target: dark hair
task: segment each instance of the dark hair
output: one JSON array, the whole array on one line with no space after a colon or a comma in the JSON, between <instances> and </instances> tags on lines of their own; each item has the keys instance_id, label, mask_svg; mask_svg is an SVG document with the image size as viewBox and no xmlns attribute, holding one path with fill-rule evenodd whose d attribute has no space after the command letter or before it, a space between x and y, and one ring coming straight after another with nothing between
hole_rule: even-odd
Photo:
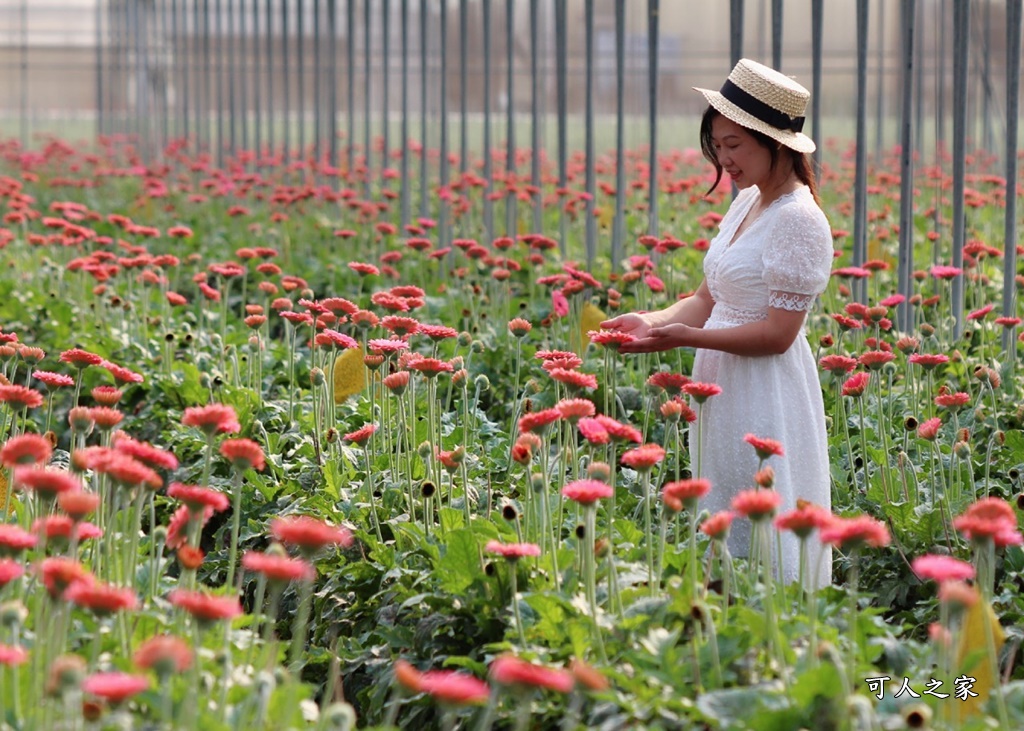
<instances>
[{"instance_id":1,"label":"dark hair","mask_svg":"<svg viewBox=\"0 0 1024 731\"><path fill-rule=\"evenodd\" d=\"M802 183L808 186L816 202L820 205L817 188L816 178L811 160L807 154L799 152L780 143L767 135L756 130L744 127L759 145L769 150L773 170L777 162L780 151L785 150L790 156L794 172ZM714 107L708 106L703 115L700 130L700 142L703 155L715 168L716 178L706 195L711 193L718 185L722 176L723 168L719 161L712 138L712 122L721 114Z\"/></svg>"}]
</instances>

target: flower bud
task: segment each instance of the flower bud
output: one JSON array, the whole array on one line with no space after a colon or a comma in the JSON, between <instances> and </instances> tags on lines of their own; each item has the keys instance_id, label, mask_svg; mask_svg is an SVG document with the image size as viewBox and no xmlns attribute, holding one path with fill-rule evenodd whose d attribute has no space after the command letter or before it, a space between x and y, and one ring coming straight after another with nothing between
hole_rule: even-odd
<instances>
[{"instance_id":1,"label":"flower bud","mask_svg":"<svg viewBox=\"0 0 1024 731\"><path fill-rule=\"evenodd\" d=\"M431 457L434 451L431 442L425 439L418 447L417 452L421 459L426 460Z\"/></svg>"},{"instance_id":2,"label":"flower bud","mask_svg":"<svg viewBox=\"0 0 1024 731\"><path fill-rule=\"evenodd\" d=\"M473 339L470 333L464 331L459 333L457 341L459 346L464 348L469 346L473 343Z\"/></svg>"},{"instance_id":3,"label":"flower bud","mask_svg":"<svg viewBox=\"0 0 1024 731\"><path fill-rule=\"evenodd\" d=\"M607 463L601 462L591 462L587 468L587 474L588 478L601 481L607 483L610 478L611 472L611 468Z\"/></svg>"},{"instance_id":4,"label":"flower bud","mask_svg":"<svg viewBox=\"0 0 1024 731\"><path fill-rule=\"evenodd\" d=\"M542 491L546 488L547 484L546 476L541 473L533 473L530 477L530 484L534 492L538 493Z\"/></svg>"},{"instance_id":5,"label":"flower bud","mask_svg":"<svg viewBox=\"0 0 1024 731\"><path fill-rule=\"evenodd\" d=\"M23 625L28 615L28 610L20 601L10 601L0 605L0 625L8 629L17 626Z\"/></svg>"}]
</instances>

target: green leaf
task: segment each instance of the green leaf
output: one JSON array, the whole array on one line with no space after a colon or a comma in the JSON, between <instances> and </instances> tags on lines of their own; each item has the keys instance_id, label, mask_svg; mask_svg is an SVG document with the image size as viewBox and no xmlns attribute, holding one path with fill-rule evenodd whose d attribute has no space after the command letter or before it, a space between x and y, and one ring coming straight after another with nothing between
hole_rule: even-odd
<instances>
[{"instance_id":1,"label":"green leaf","mask_svg":"<svg viewBox=\"0 0 1024 731\"><path fill-rule=\"evenodd\" d=\"M469 529L459 529L446 534L441 557L437 565L437 572L440 588L454 594L464 592L481 573L479 550L475 536Z\"/></svg>"}]
</instances>

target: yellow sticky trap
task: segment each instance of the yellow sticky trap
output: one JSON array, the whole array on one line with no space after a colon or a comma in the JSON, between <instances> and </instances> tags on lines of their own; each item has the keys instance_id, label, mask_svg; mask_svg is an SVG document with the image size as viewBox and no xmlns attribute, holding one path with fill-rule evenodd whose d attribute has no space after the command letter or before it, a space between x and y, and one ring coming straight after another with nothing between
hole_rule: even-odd
<instances>
[{"instance_id":1,"label":"yellow sticky trap","mask_svg":"<svg viewBox=\"0 0 1024 731\"><path fill-rule=\"evenodd\" d=\"M7 504L7 497L9 486L6 470L0 470L0 512L3 512L3 506ZM14 513L14 499L12 495L10 511ZM5 520L8 516L4 515L0 517Z\"/></svg>"},{"instance_id":2,"label":"yellow sticky trap","mask_svg":"<svg viewBox=\"0 0 1024 731\"><path fill-rule=\"evenodd\" d=\"M579 335L579 339L577 343L577 354L582 357L590 342L588 332L600 329L600 323L607 319L607 315L599 308L591 302L588 302L583 305L580 318Z\"/></svg>"},{"instance_id":3,"label":"yellow sticky trap","mask_svg":"<svg viewBox=\"0 0 1024 731\"><path fill-rule=\"evenodd\" d=\"M610 205L600 206L597 213L598 223L600 227L607 230L611 228L615 215L615 211L614 206Z\"/></svg>"},{"instance_id":4,"label":"yellow sticky trap","mask_svg":"<svg viewBox=\"0 0 1024 731\"><path fill-rule=\"evenodd\" d=\"M979 712L987 701L992 689L998 687L1000 679L992 674L993 661L987 651L986 624L990 625L993 637L996 660L1004 642L1005 636L998 619L991 606L986 600L980 598L975 604L968 609L962 624L957 659L956 676L950 680L955 683L957 678L966 677L975 679L969 688L976 696L968 694L966 700L957 700L957 705L960 709L960 718L964 719ZM973 662L972 667L964 667L967 661ZM977 661L969 660L972 655Z\"/></svg>"},{"instance_id":5,"label":"yellow sticky trap","mask_svg":"<svg viewBox=\"0 0 1024 731\"><path fill-rule=\"evenodd\" d=\"M348 398L363 391L366 386L366 367L364 363L364 350L360 347L347 349L337 357L334 364L333 381L333 396L335 403L341 404Z\"/></svg>"}]
</instances>

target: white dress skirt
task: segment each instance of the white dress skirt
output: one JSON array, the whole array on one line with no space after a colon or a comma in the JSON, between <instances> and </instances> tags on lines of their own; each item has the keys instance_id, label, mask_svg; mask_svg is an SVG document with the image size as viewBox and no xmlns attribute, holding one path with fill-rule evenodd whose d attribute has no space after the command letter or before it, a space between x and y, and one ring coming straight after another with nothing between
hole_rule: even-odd
<instances>
[{"instance_id":1,"label":"white dress skirt","mask_svg":"<svg viewBox=\"0 0 1024 731\"><path fill-rule=\"evenodd\" d=\"M743 440L747 433L781 442L785 455L770 457L766 462L775 472L774 488L782 497L780 513L794 509L799 498L831 510L830 479L824 409L817 365L803 330L784 354L749 357L708 349L697 350L691 379L717 384L723 392L692 408L701 414L701 476L711 481L711 491L702 505L713 512L731 509L732 498L741 491L753 488L759 461L753 448ZM704 275L715 304L705 328L727 328L766 319L771 306L791 311L809 311L829 281L833 253L830 225L806 186L777 199L734 240L736 230L759 198L759 190L753 186L740 192L725 215L704 259ZM805 583L810 590L831 584L831 549L820 544L815 533L808 541L809 557ZM785 582L796 581L799 574L799 541L787 530L782 537L782 572ZM730 533L729 548L734 556L748 556L752 524L737 516ZM690 424L691 467L696 470L697 424Z\"/></svg>"}]
</instances>

